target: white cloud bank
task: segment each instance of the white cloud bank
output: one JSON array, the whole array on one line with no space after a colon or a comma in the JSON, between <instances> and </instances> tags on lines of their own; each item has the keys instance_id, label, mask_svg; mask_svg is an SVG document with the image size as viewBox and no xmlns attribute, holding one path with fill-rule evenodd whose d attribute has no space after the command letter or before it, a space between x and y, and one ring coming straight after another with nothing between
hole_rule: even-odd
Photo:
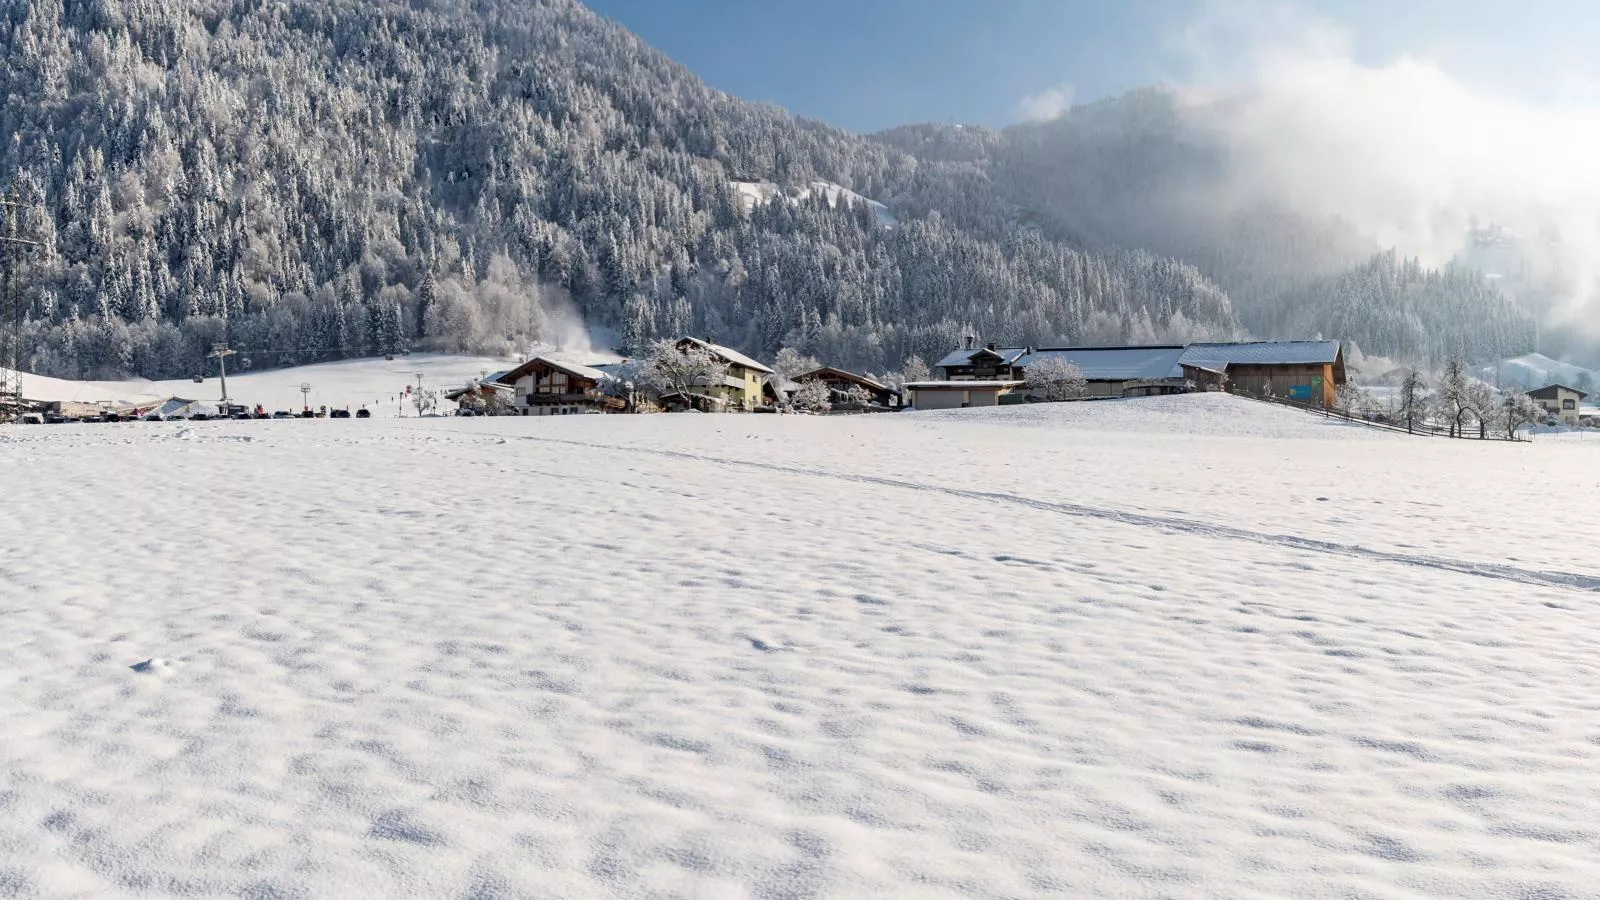
<instances>
[{"instance_id":1,"label":"white cloud bank","mask_svg":"<svg viewBox=\"0 0 1600 900\"><path fill-rule=\"evenodd\" d=\"M1539 106L1472 86L1435 60L1407 54L1373 65L1356 60L1348 34L1282 5L1242 10L1235 5L1194 22L1177 41L1190 69L1179 91L1197 124L1215 130L1235 160L1227 193L1242 203L1269 197L1310 215L1342 217L1379 244L1439 265L1457 254L1473 218L1514 230L1527 260L1561 286L1547 317L1547 336L1556 344L1600 344L1592 337L1576 343L1563 338L1600 331L1600 121L1600 106Z\"/></svg>"},{"instance_id":2,"label":"white cloud bank","mask_svg":"<svg viewBox=\"0 0 1600 900\"><path fill-rule=\"evenodd\" d=\"M1051 121L1059 118L1070 112L1074 100L1075 90L1070 84L1062 84L1025 97L1019 102L1019 111L1026 120L1037 122Z\"/></svg>"}]
</instances>

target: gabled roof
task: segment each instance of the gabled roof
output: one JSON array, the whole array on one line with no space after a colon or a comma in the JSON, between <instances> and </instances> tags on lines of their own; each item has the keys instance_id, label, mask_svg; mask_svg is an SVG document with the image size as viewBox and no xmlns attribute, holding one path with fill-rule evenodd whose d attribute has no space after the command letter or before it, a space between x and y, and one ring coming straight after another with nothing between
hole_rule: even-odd
<instances>
[{"instance_id":1,"label":"gabled roof","mask_svg":"<svg viewBox=\"0 0 1600 900\"><path fill-rule=\"evenodd\" d=\"M882 392L887 392L891 390L887 386L867 377L832 367L825 366L795 377L796 382L825 379L830 377L858 384L870 390Z\"/></svg>"},{"instance_id":2,"label":"gabled roof","mask_svg":"<svg viewBox=\"0 0 1600 900\"><path fill-rule=\"evenodd\" d=\"M1588 393L1560 384L1553 384L1534 390L1527 391L1527 396L1537 399L1557 399L1558 391L1564 390L1576 394L1580 400L1587 398Z\"/></svg>"},{"instance_id":3,"label":"gabled roof","mask_svg":"<svg viewBox=\"0 0 1600 900\"><path fill-rule=\"evenodd\" d=\"M1179 345L1140 347L1052 348L1039 348L1021 359L1017 364L1026 367L1046 358L1060 359L1077 366L1087 381L1119 381L1154 380L1182 377L1180 361L1186 349Z\"/></svg>"},{"instance_id":4,"label":"gabled roof","mask_svg":"<svg viewBox=\"0 0 1600 900\"><path fill-rule=\"evenodd\" d=\"M1181 364L1216 370L1228 364L1243 365L1333 364L1339 359L1340 345L1338 341L1320 340L1316 341L1274 341L1231 343L1198 343L1189 345L1181 357Z\"/></svg>"},{"instance_id":5,"label":"gabled roof","mask_svg":"<svg viewBox=\"0 0 1600 900\"><path fill-rule=\"evenodd\" d=\"M683 337L679 343L688 342L706 349L730 364L744 367L766 374L771 374L773 370L762 364L730 348L692 337Z\"/></svg>"},{"instance_id":6,"label":"gabled roof","mask_svg":"<svg viewBox=\"0 0 1600 900\"><path fill-rule=\"evenodd\" d=\"M512 369L483 379L487 383L495 383L501 385L510 385L529 373L532 368L539 365L565 373L570 376L581 378L597 382L601 382L611 379L612 375L597 368L570 363L541 356L535 357Z\"/></svg>"},{"instance_id":7,"label":"gabled roof","mask_svg":"<svg viewBox=\"0 0 1600 900\"><path fill-rule=\"evenodd\" d=\"M970 349L964 348L953 351L933 365L937 367L965 366L970 365L975 356L986 354L993 354L1004 364L1016 364L1016 360L1028 354L1030 349L1025 347L1015 348L998 348L993 352L984 347Z\"/></svg>"}]
</instances>

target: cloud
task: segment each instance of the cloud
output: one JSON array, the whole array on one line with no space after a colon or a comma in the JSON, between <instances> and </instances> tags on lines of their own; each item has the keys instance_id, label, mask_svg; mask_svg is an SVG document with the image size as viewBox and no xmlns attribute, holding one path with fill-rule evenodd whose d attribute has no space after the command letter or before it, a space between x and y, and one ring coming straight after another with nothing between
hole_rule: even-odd
<instances>
[{"instance_id":1,"label":"cloud","mask_svg":"<svg viewBox=\"0 0 1600 900\"><path fill-rule=\"evenodd\" d=\"M1037 122L1051 121L1060 118L1071 111L1075 90L1070 84L1062 84L1025 97L1019 103L1019 111L1026 120Z\"/></svg>"},{"instance_id":2,"label":"cloud","mask_svg":"<svg viewBox=\"0 0 1600 900\"><path fill-rule=\"evenodd\" d=\"M1358 59L1350 33L1284 4L1247 7L1233 4L1211 10L1169 40L1186 64L1178 90L1189 121L1213 134L1228 151L1229 170L1219 190L1229 202L1275 201L1306 215L1344 219L1372 241L1438 266L1462 251L1471 222L1495 222L1516 234L1519 263L1556 287L1546 314L1545 334L1556 341L1584 334L1583 344L1600 349L1600 172L1594 153L1600 146L1600 105L1582 91L1564 92L1569 102L1536 104L1474 84L1439 59L1412 52L1375 62Z\"/></svg>"}]
</instances>

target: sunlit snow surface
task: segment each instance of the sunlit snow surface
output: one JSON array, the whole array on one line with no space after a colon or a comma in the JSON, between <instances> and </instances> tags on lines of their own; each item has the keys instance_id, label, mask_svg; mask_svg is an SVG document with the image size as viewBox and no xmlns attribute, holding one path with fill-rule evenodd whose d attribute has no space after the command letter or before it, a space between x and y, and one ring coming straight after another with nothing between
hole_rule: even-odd
<instances>
[{"instance_id":1,"label":"sunlit snow surface","mask_svg":"<svg viewBox=\"0 0 1600 900\"><path fill-rule=\"evenodd\" d=\"M1216 395L1014 409L860 417L672 416L179 423L0 427L0 468L8 485L0 548L0 896L65 897L1591 897L1600 890L1600 564L1591 553L1600 443L1503 444L1403 438Z\"/></svg>"}]
</instances>

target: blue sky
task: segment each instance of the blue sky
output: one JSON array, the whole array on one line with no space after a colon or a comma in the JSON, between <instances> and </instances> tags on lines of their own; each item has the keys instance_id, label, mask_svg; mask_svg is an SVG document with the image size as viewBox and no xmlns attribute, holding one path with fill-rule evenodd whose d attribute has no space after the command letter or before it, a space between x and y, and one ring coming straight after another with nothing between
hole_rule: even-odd
<instances>
[{"instance_id":1,"label":"blue sky","mask_svg":"<svg viewBox=\"0 0 1600 900\"><path fill-rule=\"evenodd\" d=\"M1186 82L1199 76L1182 40L1186 30L1219 14L1248 20L1261 10L1282 11L1289 4L1273 0L730 0L586 0L595 11L617 20L715 86L749 99L774 102L796 112L861 132L916 121L955 121L1000 126L1022 119L1023 99L1063 86L1081 103L1159 80ZM1442 61L1456 77L1530 102L1592 102L1598 92L1593 48L1600 44L1600 3L1587 0L1326 0L1293 4L1296 16L1332 24L1348 36L1352 55L1363 63L1383 63L1406 51ZM1206 70L1226 69L1235 37L1223 36L1208 43Z\"/></svg>"}]
</instances>

